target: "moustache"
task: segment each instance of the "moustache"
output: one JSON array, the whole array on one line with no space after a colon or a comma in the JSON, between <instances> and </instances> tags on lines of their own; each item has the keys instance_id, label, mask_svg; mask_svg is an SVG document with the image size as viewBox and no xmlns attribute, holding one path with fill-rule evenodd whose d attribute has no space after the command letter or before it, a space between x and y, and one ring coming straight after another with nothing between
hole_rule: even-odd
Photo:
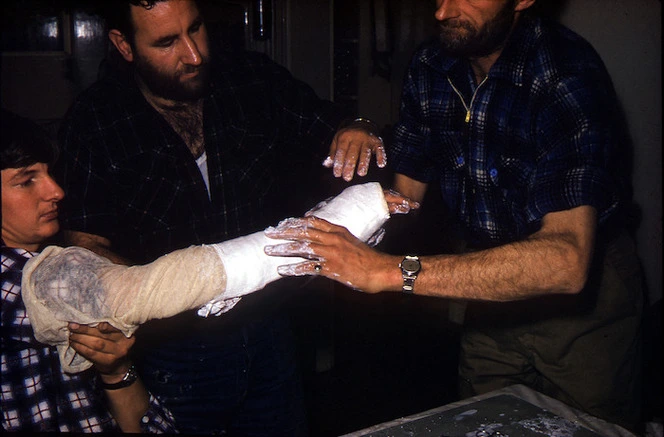
<instances>
[{"instance_id":1,"label":"moustache","mask_svg":"<svg viewBox=\"0 0 664 437\"><path fill-rule=\"evenodd\" d=\"M196 65L198 66L190 65L185 65L183 69L181 70L181 74L186 74L195 73L200 71L203 69L202 65Z\"/></svg>"},{"instance_id":2,"label":"moustache","mask_svg":"<svg viewBox=\"0 0 664 437\"><path fill-rule=\"evenodd\" d=\"M441 21L437 21L437 27L441 29L451 29L468 28L467 24L457 19L446 19Z\"/></svg>"}]
</instances>

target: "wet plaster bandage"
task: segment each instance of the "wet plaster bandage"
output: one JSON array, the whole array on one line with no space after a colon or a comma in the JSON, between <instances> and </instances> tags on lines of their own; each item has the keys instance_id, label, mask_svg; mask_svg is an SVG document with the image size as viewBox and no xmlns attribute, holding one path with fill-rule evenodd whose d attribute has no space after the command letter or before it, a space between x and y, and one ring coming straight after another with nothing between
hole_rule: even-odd
<instances>
[{"instance_id":1,"label":"wet plaster bandage","mask_svg":"<svg viewBox=\"0 0 664 437\"><path fill-rule=\"evenodd\" d=\"M303 262L304 258L269 256L265 255L264 246L283 243L287 241L269 238L261 231L248 236L213 246L219 253L228 273L225 292L220 299L214 299L198 311L200 315L217 314L229 305L227 300L246 294L248 290L252 291L261 289L270 282L281 277L276 271L279 266ZM369 183L349 187L314 211L312 215L345 227L356 237L365 242L371 238L389 218L389 211L383 195L383 191L379 183Z\"/></svg>"},{"instance_id":2,"label":"wet plaster bandage","mask_svg":"<svg viewBox=\"0 0 664 437\"><path fill-rule=\"evenodd\" d=\"M187 310L199 308L198 314L202 316L217 315L229 310L245 295L260 289L281 276L277 273L277 266L301 262L301 258L268 256L264 253L263 246L277 244L284 241L267 238L262 231L247 236L212 245L193 246L167 254L146 265L130 267L116 264L83 248L49 246L39 255L29 260L23 271L22 294L36 338L40 342L57 346L63 370L70 373L80 372L90 367L91 363L72 349L68 343L68 322L90 325L107 322L119 329L127 336L133 334L140 324L152 319L167 318ZM312 214L346 228L357 237L366 241L388 220L389 213L382 189L377 182L349 187Z\"/></svg>"}]
</instances>

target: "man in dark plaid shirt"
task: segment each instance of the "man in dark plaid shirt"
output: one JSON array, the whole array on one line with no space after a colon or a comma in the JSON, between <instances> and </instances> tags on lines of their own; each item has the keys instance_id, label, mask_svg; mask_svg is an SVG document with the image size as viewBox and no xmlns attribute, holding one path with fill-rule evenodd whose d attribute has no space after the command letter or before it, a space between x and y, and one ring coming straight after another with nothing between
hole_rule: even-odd
<instances>
[{"instance_id":1,"label":"man in dark plaid shirt","mask_svg":"<svg viewBox=\"0 0 664 437\"><path fill-rule=\"evenodd\" d=\"M209 51L206 26L194 1L163 1L150 6L109 3L109 37L121 58L119 66L79 96L65 119L60 134L62 153L57 172L67 193L61 217L71 243L88 248L117 262L145 263L171 251L191 245L218 242L263 229L285 216L302 214L300 207L311 203L306 194L319 178L309 168L318 168L329 150L351 150L347 155L333 156L334 175L351 179L359 155L358 173L362 175L373 150L381 162L382 140L370 131L371 124L361 120L335 133L345 115L334 104L318 99L312 90L262 54ZM183 432L294 436L306 432L305 414L288 326L279 309L277 293L264 292L245 297L228 315L203 319L190 312L167 320L150 322L137 331L140 371L149 389L165 402Z\"/></svg>"},{"instance_id":2,"label":"man in dark plaid shirt","mask_svg":"<svg viewBox=\"0 0 664 437\"><path fill-rule=\"evenodd\" d=\"M31 121L2 110L1 158L2 166L2 237L0 241L2 306L0 408L3 431L32 433L37 432L149 432L153 433L176 432L172 417L137 379L128 377L127 349L134 342L119 331L101 324L96 327L69 326L71 346L95 365L83 373L69 374L63 372L57 348L37 342L21 293L22 269L59 230L57 204L62 200L64 193L47 172L56 153L48 134Z\"/></svg>"},{"instance_id":3,"label":"man in dark plaid shirt","mask_svg":"<svg viewBox=\"0 0 664 437\"><path fill-rule=\"evenodd\" d=\"M308 226L302 247L291 246L293 254L312 253L324 259L322 274L368 292L401 291L468 301L459 370L462 396L467 397L520 382L590 413L635 430L640 424L640 329L643 294L639 264L625 218L631 206L625 175L629 162L612 84L598 55L586 41L561 26L545 20L530 10L535 0L438 0L436 14L440 38L425 44L415 53L405 79L400 117L388 157L396 173L394 189L418 202L423 199L429 183L439 184L444 203L456 217L467 248L462 254L401 258L359 249L356 241L334 226ZM291 230L275 237L302 238L303 230ZM306 262L295 274L314 274Z\"/></svg>"}]
</instances>

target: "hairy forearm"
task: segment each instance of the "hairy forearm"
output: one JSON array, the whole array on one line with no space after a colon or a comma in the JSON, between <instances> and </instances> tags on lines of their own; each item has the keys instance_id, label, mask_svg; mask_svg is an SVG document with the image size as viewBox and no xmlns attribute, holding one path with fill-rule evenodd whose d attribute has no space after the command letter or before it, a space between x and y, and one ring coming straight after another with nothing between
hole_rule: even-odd
<instances>
[{"instance_id":1,"label":"hairy forearm","mask_svg":"<svg viewBox=\"0 0 664 437\"><path fill-rule=\"evenodd\" d=\"M461 299L495 301L519 300L546 294L576 294L584 287L592 256L597 219L594 207L581 206L567 210L549 213L542 218L540 230L526 239L487 250L453 255L420 256L421 267L414 285L414 294ZM324 220L310 220L294 226L276 230L269 235L273 238L291 239L296 242L266 248L267 254L281 256L304 256L312 261L282 267L279 272L287 276L314 274L325 276L353 288L369 293L401 291L404 282L399 265L404 256L381 253L361 242L345 229Z\"/></svg>"},{"instance_id":2,"label":"hairy forearm","mask_svg":"<svg viewBox=\"0 0 664 437\"><path fill-rule=\"evenodd\" d=\"M558 236L541 236L487 250L459 255L441 255L422 258L422 271L416 282L415 293L424 295L473 300L500 301L520 300L541 295L578 293L584 285L588 261L582 258L573 237Z\"/></svg>"}]
</instances>

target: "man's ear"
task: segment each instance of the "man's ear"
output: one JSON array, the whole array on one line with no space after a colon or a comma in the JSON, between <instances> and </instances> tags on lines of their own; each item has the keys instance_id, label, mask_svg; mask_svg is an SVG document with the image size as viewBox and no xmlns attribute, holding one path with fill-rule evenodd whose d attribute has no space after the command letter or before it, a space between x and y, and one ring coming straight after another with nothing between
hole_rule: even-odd
<instances>
[{"instance_id":1,"label":"man's ear","mask_svg":"<svg viewBox=\"0 0 664 437\"><path fill-rule=\"evenodd\" d=\"M127 62L133 62L133 51L129 43L121 32L115 29L109 30L109 38L119 52Z\"/></svg>"},{"instance_id":2,"label":"man's ear","mask_svg":"<svg viewBox=\"0 0 664 437\"><path fill-rule=\"evenodd\" d=\"M517 0L515 6L514 11L517 12L526 10L534 4L536 0Z\"/></svg>"}]
</instances>

